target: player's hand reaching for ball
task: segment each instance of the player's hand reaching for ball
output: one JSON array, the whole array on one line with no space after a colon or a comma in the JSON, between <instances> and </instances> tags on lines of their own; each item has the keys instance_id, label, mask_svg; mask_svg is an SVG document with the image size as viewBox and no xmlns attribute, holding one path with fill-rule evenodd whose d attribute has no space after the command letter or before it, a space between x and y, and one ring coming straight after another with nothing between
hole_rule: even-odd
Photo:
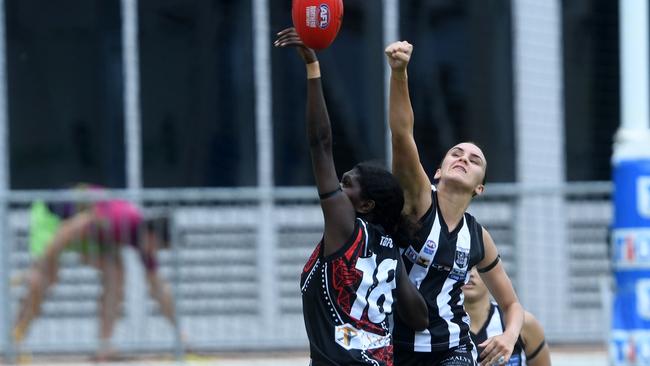
<instances>
[{"instance_id":1,"label":"player's hand reaching for ball","mask_svg":"<svg viewBox=\"0 0 650 366\"><path fill-rule=\"evenodd\" d=\"M318 61L315 52L310 48L306 47L293 27L289 27L277 33L277 38L273 45L276 47L295 47L298 53L306 64L310 64Z\"/></svg>"},{"instance_id":2,"label":"player's hand reaching for ball","mask_svg":"<svg viewBox=\"0 0 650 366\"><path fill-rule=\"evenodd\" d=\"M408 64L410 60L413 49L412 45L406 41L399 41L393 43L386 47L385 52L388 62L390 66L393 71L405 71Z\"/></svg>"}]
</instances>

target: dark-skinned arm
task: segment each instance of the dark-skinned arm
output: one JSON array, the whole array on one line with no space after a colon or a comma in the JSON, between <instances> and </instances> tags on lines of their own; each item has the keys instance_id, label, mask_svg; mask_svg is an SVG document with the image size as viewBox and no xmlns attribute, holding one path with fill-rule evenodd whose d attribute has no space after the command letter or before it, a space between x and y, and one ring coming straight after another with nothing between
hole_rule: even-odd
<instances>
[{"instance_id":1,"label":"dark-skinned arm","mask_svg":"<svg viewBox=\"0 0 650 366\"><path fill-rule=\"evenodd\" d=\"M404 266L401 255L399 261L400 272L397 279L397 312L400 318L413 330L420 331L426 329L429 324L429 320L427 304L419 291L410 280Z\"/></svg>"},{"instance_id":2,"label":"dark-skinned arm","mask_svg":"<svg viewBox=\"0 0 650 366\"><path fill-rule=\"evenodd\" d=\"M313 171L318 191L322 197L320 201L325 225L323 241L324 245L324 254L328 255L337 251L352 235L355 225L356 212L349 198L341 190L334 163L332 151L332 135L330 121L323 93L321 81L320 68L315 52L304 45L297 34L294 28L288 28L278 33L278 38L274 43L276 47L295 47L307 67L307 85L306 126Z\"/></svg>"}]
</instances>

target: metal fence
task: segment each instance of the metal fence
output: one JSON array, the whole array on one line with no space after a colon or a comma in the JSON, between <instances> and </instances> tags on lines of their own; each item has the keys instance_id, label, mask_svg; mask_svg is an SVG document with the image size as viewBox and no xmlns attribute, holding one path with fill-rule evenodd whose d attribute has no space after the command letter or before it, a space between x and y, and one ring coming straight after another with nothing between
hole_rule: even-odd
<instances>
[{"instance_id":1,"label":"metal fence","mask_svg":"<svg viewBox=\"0 0 650 366\"><path fill-rule=\"evenodd\" d=\"M0 218L6 232L1 253L3 290L0 303L3 314L0 330L5 336L10 333L25 286L16 280L29 266L32 260L28 252L29 206L35 200L54 201L81 201L122 198L138 202L145 213L165 211L172 219L172 247L159 255L159 271L172 286L180 325L190 348L201 351L306 349L307 343L303 323L298 282L302 267L322 233L322 217L313 187L298 187L262 191L254 188L215 189L145 190L139 192L113 191L94 194L65 191L10 192L6 198L9 207L6 217ZM606 337L608 313L602 284L609 280L608 229L611 217L610 183L574 184L561 187L524 187L516 185L489 185L485 196L473 203L470 210L493 235L524 306L538 316L545 328L550 342L602 342ZM89 353L98 348L97 301L101 288L98 271L82 264L77 254L69 252L61 257L60 281L54 286L20 350L24 352ZM122 252L126 275L125 301L113 338L114 347L122 352L173 351L179 340L148 294L144 271L134 250L126 247ZM564 233L563 252L546 252L543 243L551 232ZM2 351L15 350L9 336L2 337ZM557 273L565 280L561 283L548 278L546 273Z\"/></svg>"}]
</instances>

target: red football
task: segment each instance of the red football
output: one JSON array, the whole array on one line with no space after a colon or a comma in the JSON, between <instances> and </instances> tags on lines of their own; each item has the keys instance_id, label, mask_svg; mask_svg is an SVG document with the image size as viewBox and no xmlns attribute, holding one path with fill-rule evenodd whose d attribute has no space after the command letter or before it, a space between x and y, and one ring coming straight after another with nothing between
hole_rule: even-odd
<instances>
[{"instance_id":1,"label":"red football","mask_svg":"<svg viewBox=\"0 0 650 366\"><path fill-rule=\"evenodd\" d=\"M341 25L343 16L343 4L342 0L293 0L292 9L292 18L295 29L305 45L310 48L319 50L327 47L333 42L337 35Z\"/></svg>"}]
</instances>

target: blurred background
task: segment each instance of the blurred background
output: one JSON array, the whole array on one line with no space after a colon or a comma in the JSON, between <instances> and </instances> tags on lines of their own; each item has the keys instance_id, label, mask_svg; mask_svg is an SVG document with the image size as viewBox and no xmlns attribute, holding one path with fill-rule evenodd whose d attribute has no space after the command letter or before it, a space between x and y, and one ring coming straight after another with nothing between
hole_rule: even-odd
<instances>
[{"instance_id":1,"label":"blurred background","mask_svg":"<svg viewBox=\"0 0 650 366\"><path fill-rule=\"evenodd\" d=\"M160 254L160 271L173 288L180 326L194 352L280 351L308 355L299 292L299 273L322 232L322 218L315 193L304 124L305 102L304 68L295 52L271 48L275 33L291 24L290 0L3 0L0 30L0 148L0 235L3 239L0 254L0 348L5 357L19 353L80 356L97 350L97 296L102 292L98 272L82 264L74 253L63 254L60 278L19 350L9 336L25 287L11 281L33 262L28 252L29 206L37 198L48 202L89 200L63 188L75 182L91 182L109 188L109 196L135 200L145 211L165 210L172 218L173 246ZM334 136L335 161L340 174L362 160L391 161L386 117L387 67L382 49L393 40L409 40L415 47L409 71L417 141L424 166L431 175L447 149L464 139L480 144L489 160L487 192L469 209L493 235L523 305L542 322L552 350L568 347L604 350L609 328L610 264L608 254L608 231L612 218L611 159L614 133L620 125L618 0L345 0L345 17L337 40L319 55ZM136 252L125 248L126 295L112 343L124 354L173 354L180 342L148 294Z\"/></svg>"}]
</instances>

